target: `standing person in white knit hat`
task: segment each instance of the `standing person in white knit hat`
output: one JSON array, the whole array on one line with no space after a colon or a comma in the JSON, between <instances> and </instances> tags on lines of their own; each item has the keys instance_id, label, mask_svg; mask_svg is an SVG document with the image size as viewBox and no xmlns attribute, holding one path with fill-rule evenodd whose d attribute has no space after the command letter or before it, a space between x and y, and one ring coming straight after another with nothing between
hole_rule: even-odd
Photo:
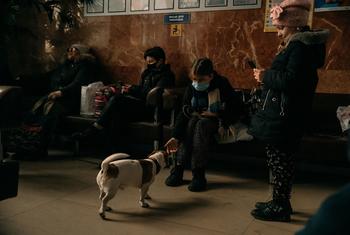
<instances>
[{"instance_id":1,"label":"standing person in white knit hat","mask_svg":"<svg viewBox=\"0 0 350 235\"><path fill-rule=\"evenodd\" d=\"M295 167L294 155L300 143L311 108L313 98L318 81L317 69L323 66L325 58L325 44L329 34L328 30L311 31L309 26L307 26L309 13L311 9L311 0L285 0L279 5L274 6L271 10L272 21L277 30L277 34L281 41L278 52L269 69L254 69L254 78L263 86L262 97L264 102L261 109L253 116L249 133L259 140L264 142L266 146L267 163L273 177L273 197L271 201L256 203L255 208L251 213L256 219L274 221L290 222L292 211L290 200Z\"/></svg>"}]
</instances>

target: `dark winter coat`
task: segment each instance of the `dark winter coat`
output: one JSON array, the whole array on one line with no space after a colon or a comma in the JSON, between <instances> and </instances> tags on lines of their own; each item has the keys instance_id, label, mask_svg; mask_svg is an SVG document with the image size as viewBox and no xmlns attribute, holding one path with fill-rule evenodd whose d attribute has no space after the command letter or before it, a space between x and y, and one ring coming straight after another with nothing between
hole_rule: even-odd
<instances>
[{"instance_id":1,"label":"dark winter coat","mask_svg":"<svg viewBox=\"0 0 350 235\"><path fill-rule=\"evenodd\" d=\"M48 74L50 81L49 88L49 92L60 90L62 93L62 99L66 100L70 100L79 101L81 92L81 86L87 85L95 80L93 76L94 60L89 58L84 58L76 62L71 61L67 60L62 64Z\"/></svg>"},{"instance_id":2,"label":"dark winter coat","mask_svg":"<svg viewBox=\"0 0 350 235\"><path fill-rule=\"evenodd\" d=\"M156 87L167 88L174 87L175 85L175 76L173 72L171 71L170 66L169 64L164 64L157 68L149 68L145 69L141 75L141 79L139 85L133 85L130 89L128 94L132 96L140 99L145 100L147 95L149 91Z\"/></svg>"},{"instance_id":3,"label":"dark winter coat","mask_svg":"<svg viewBox=\"0 0 350 235\"><path fill-rule=\"evenodd\" d=\"M218 118L222 121L223 125L227 126L237 121L241 113L242 108L242 104L237 93L234 90L227 79L219 75L215 71L214 77L211 81L207 92L208 96L214 90L218 89L220 93L220 105L221 109L218 113ZM191 84L186 90L184 96L183 101L183 105L176 119L175 127L171 136L179 140L183 140L185 136L188 122L190 120L190 116L185 107L192 107L192 100L196 91L195 90Z\"/></svg>"},{"instance_id":4,"label":"dark winter coat","mask_svg":"<svg viewBox=\"0 0 350 235\"><path fill-rule=\"evenodd\" d=\"M327 30L321 31L311 31L296 33L290 39L285 49L278 53L274 60L270 69L266 70L263 77L262 108L253 116L249 133L261 140L271 143L286 143L300 139L303 133L307 119L311 110L312 102L315 91L318 81L317 69L323 66L325 58L325 43L329 34Z\"/></svg>"}]
</instances>

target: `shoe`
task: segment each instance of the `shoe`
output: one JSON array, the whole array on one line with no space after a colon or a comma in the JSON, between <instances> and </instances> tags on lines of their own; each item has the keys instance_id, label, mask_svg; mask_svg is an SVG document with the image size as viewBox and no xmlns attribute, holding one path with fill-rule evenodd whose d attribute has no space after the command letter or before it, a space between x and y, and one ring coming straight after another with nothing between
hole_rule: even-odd
<instances>
[{"instance_id":1,"label":"shoe","mask_svg":"<svg viewBox=\"0 0 350 235\"><path fill-rule=\"evenodd\" d=\"M179 165L177 165L173 168L172 169L170 174L167 178L165 182L166 185L172 187L174 187L179 186L183 184L183 179L184 167Z\"/></svg>"},{"instance_id":2,"label":"shoe","mask_svg":"<svg viewBox=\"0 0 350 235\"><path fill-rule=\"evenodd\" d=\"M71 137L72 137L73 140L82 140L91 138L91 137L96 135L102 130L100 130L93 125L92 125L86 129L85 130L81 132L77 132L73 133Z\"/></svg>"},{"instance_id":3,"label":"shoe","mask_svg":"<svg viewBox=\"0 0 350 235\"><path fill-rule=\"evenodd\" d=\"M273 203L273 200L266 202L258 202L255 204L255 208L258 209L263 209L268 206L272 203ZM290 201L288 200L287 206L289 207L287 208L291 215L292 213L293 215L293 209L292 209Z\"/></svg>"},{"instance_id":4,"label":"shoe","mask_svg":"<svg viewBox=\"0 0 350 235\"><path fill-rule=\"evenodd\" d=\"M193 177L191 182L188 187L188 190L194 192L198 192L205 191L207 188L207 181L205 177L205 170L201 168L197 168L192 170Z\"/></svg>"},{"instance_id":5,"label":"shoe","mask_svg":"<svg viewBox=\"0 0 350 235\"><path fill-rule=\"evenodd\" d=\"M284 200L276 201L278 200L273 200L270 202L264 207L260 209L254 209L251 213L251 215L255 218L259 220L268 221L289 222L291 221L291 215L288 203L290 204L289 200Z\"/></svg>"}]
</instances>

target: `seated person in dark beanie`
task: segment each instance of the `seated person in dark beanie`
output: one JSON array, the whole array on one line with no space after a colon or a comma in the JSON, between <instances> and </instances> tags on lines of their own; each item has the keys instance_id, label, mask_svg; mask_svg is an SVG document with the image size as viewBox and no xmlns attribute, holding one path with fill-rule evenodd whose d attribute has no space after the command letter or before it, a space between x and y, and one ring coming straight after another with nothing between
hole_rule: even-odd
<instances>
[{"instance_id":1,"label":"seated person in dark beanie","mask_svg":"<svg viewBox=\"0 0 350 235\"><path fill-rule=\"evenodd\" d=\"M126 120L132 120L134 121L144 119L152 114L146 105L146 98L148 93L155 87L168 88L175 86L175 75L171 70L169 64L165 64L165 60L166 58L164 50L160 47L154 47L145 51L144 56L145 61L147 64L147 68L142 73L139 85L123 85L121 94L117 94L110 99L104 108L100 117L88 128L82 132L72 134L74 139L83 139L91 137L110 125L111 122L117 124L116 128L122 127Z\"/></svg>"},{"instance_id":2,"label":"seated person in dark beanie","mask_svg":"<svg viewBox=\"0 0 350 235\"><path fill-rule=\"evenodd\" d=\"M67 49L67 59L55 69L41 76L26 79L20 78L16 81L18 86L22 86L25 90L29 90L30 94L28 95L38 95L36 92L40 93L40 95L45 94L34 105L31 112L31 115L24 117L24 122L32 122L33 117L37 117L33 120L41 120L42 129L41 145L40 150L43 154L47 154L47 148L59 121L63 116L71 114L78 113L80 109L81 86L86 85L93 82L92 69L95 62L95 57L90 53L90 49L84 45L80 44L74 44Z\"/></svg>"},{"instance_id":3,"label":"seated person in dark beanie","mask_svg":"<svg viewBox=\"0 0 350 235\"><path fill-rule=\"evenodd\" d=\"M205 171L207 166L209 149L212 143L214 144L214 134L218 132L220 126L227 126L237 120L239 116L241 106L237 95L227 79L221 76L213 69L213 65L211 60L207 58L202 58L195 61L192 67L191 77L192 83L185 92L182 110L178 115L172 137L165 145L168 153L176 152L177 163L171 171L170 175L165 182L167 186L179 186L183 184L183 178L184 168L187 160L191 160L192 173L193 177L188 189L195 192L205 190L207 182L205 176Z\"/></svg>"}]
</instances>

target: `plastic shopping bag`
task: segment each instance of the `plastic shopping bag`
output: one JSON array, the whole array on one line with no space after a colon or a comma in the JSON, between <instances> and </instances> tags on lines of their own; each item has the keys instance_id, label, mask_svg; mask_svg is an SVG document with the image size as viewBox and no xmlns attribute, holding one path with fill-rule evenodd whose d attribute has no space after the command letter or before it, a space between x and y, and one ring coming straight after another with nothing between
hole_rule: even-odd
<instances>
[{"instance_id":1,"label":"plastic shopping bag","mask_svg":"<svg viewBox=\"0 0 350 235\"><path fill-rule=\"evenodd\" d=\"M249 135L247 131L248 131L248 127L242 123L238 122L233 125L231 125L227 128L225 128L214 136L218 144L223 144L234 143L240 141L249 141L253 140L253 136Z\"/></svg>"},{"instance_id":2,"label":"plastic shopping bag","mask_svg":"<svg viewBox=\"0 0 350 235\"><path fill-rule=\"evenodd\" d=\"M95 112L95 108L94 101L96 91L100 88L104 86L105 85L101 82L94 82L96 83L92 83L87 86L82 86L81 89L81 100L80 111L80 115L85 116L93 116Z\"/></svg>"},{"instance_id":3,"label":"plastic shopping bag","mask_svg":"<svg viewBox=\"0 0 350 235\"><path fill-rule=\"evenodd\" d=\"M337 118L338 118L343 132L349 129L350 127L350 105L348 106L339 106L337 110Z\"/></svg>"}]
</instances>

